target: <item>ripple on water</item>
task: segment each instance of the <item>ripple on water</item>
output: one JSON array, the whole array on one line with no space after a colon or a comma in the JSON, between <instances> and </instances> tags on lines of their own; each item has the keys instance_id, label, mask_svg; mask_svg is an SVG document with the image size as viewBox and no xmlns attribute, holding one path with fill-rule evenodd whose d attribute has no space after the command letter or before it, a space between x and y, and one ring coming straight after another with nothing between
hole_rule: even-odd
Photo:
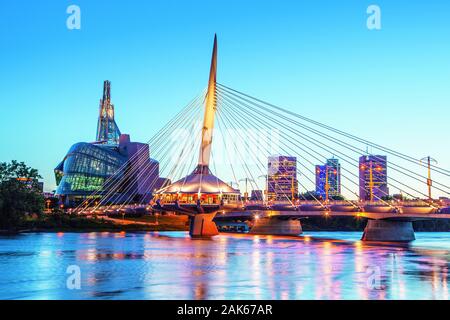
<instances>
[{"instance_id":1,"label":"ripple on water","mask_svg":"<svg viewBox=\"0 0 450 320\"><path fill-rule=\"evenodd\" d=\"M0 299L7 299L449 299L448 273L450 258L450 233L416 233L417 240L409 245L364 243L360 241L361 232L309 232L299 237L262 236L222 234L212 240L191 240L186 232L139 233L97 233L29 234L11 238L0 238ZM78 265L81 271L81 290L68 290L66 284L67 266Z\"/></svg>"}]
</instances>

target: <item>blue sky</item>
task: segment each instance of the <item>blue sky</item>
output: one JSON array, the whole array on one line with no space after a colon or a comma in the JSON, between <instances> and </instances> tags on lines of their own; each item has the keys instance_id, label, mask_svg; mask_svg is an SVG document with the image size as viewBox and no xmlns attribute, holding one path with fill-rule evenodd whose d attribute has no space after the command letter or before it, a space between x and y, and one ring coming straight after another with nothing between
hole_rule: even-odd
<instances>
[{"instance_id":1,"label":"blue sky","mask_svg":"<svg viewBox=\"0 0 450 320\"><path fill-rule=\"evenodd\" d=\"M429 154L438 160L441 167L450 168L450 152L448 148L450 104L450 24L448 18L450 4L445 1L314 0L306 1L171 1L43 0L34 2L19 0L0 3L0 134L1 138L0 161L21 160L38 169L44 177L47 191L54 188L53 169L74 142L94 140L103 79L112 80L112 99L116 107L116 118L122 132L130 133L134 141L146 141L183 106L206 86L213 35L217 32L219 39L219 62L218 81L235 88L336 127L419 158ZM373 31L366 28L366 9L371 4L379 4L382 14L382 30ZM71 3L81 7L81 30L66 29L67 8Z\"/></svg>"}]
</instances>

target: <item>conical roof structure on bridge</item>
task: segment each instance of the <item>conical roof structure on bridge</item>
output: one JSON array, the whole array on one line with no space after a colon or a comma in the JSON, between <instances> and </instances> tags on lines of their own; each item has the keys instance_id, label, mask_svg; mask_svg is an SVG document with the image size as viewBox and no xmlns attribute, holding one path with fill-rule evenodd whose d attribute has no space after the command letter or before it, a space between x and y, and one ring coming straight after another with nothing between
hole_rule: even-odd
<instances>
[{"instance_id":1,"label":"conical roof structure on bridge","mask_svg":"<svg viewBox=\"0 0 450 320\"><path fill-rule=\"evenodd\" d=\"M199 172L200 168L198 166L191 174L177 181L166 187L159 190L157 194L227 194L239 194L239 190L234 189L228 184L224 182L215 176L208 170L208 172Z\"/></svg>"}]
</instances>

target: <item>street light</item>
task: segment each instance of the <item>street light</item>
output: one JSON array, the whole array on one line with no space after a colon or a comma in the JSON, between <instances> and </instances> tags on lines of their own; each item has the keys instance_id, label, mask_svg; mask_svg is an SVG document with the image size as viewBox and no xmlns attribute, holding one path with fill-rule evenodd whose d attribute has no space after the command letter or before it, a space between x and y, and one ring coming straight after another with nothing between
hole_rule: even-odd
<instances>
[{"instance_id":1,"label":"street light","mask_svg":"<svg viewBox=\"0 0 450 320\"><path fill-rule=\"evenodd\" d=\"M245 181L245 189L244 198L247 202L248 200L248 182L256 182L252 179L246 178L238 180L241 181Z\"/></svg>"},{"instance_id":2,"label":"street light","mask_svg":"<svg viewBox=\"0 0 450 320\"><path fill-rule=\"evenodd\" d=\"M327 165L325 167L325 191L326 197L325 202L328 203L329 201L329 191L331 187L330 186L329 177L329 173L330 173L336 176L337 174L337 173L336 169ZM329 170L331 167L332 171L330 172Z\"/></svg>"},{"instance_id":3,"label":"street light","mask_svg":"<svg viewBox=\"0 0 450 320\"><path fill-rule=\"evenodd\" d=\"M432 202L432 192L431 188L432 188L431 169L431 163L437 164L437 161L429 156L428 156L421 159L420 162L425 162L427 163L428 171L427 183L428 189L428 197L430 202Z\"/></svg>"},{"instance_id":4,"label":"street light","mask_svg":"<svg viewBox=\"0 0 450 320\"><path fill-rule=\"evenodd\" d=\"M374 190L373 192L374 187L373 174L373 163L371 159L370 163L369 172L369 180L370 198L370 199L371 204L374 200Z\"/></svg>"},{"instance_id":5,"label":"street light","mask_svg":"<svg viewBox=\"0 0 450 320\"><path fill-rule=\"evenodd\" d=\"M50 207L51 201L52 200L48 199L46 201L46 207L47 211L50 211Z\"/></svg>"},{"instance_id":6,"label":"street light","mask_svg":"<svg viewBox=\"0 0 450 320\"><path fill-rule=\"evenodd\" d=\"M233 185L234 185L238 186L236 187L239 188L239 184L237 182L231 181L230 180L229 184L233 189Z\"/></svg>"}]
</instances>

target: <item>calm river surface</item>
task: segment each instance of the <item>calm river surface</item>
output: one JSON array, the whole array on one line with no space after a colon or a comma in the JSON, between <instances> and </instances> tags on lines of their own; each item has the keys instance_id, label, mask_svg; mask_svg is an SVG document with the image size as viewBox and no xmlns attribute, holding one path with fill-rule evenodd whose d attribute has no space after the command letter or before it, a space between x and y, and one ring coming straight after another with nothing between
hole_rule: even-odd
<instances>
[{"instance_id":1,"label":"calm river surface","mask_svg":"<svg viewBox=\"0 0 450 320\"><path fill-rule=\"evenodd\" d=\"M0 299L449 299L450 233L416 233L417 240L408 246L367 244L360 242L361 232L307 232L300 238L222 234L211 240L191 240L186 232L151 232L147 233L50 233L28 234L11 237L0 237ZM67 278L76 284L76 273L68 274L68 267L71 272L79 267L81 288L69 290L67 286Z\"/></svg>"}]
</instances>

